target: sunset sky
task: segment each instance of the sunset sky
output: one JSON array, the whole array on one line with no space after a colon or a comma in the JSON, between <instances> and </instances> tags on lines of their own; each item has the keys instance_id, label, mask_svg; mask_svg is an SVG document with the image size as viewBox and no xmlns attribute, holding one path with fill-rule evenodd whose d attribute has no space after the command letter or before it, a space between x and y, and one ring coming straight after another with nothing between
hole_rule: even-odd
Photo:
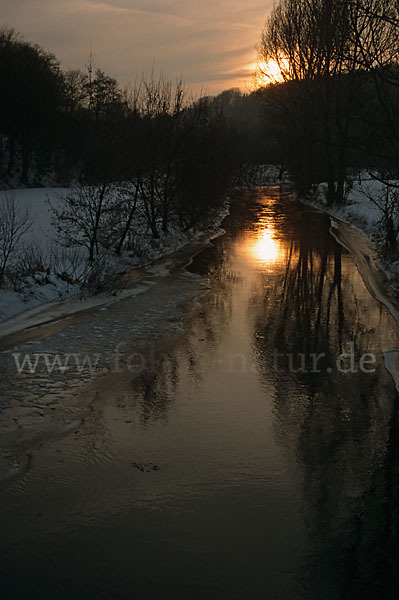
<instances>
[{"instance_id":1,"label":"sunset sky","mask_svg":"<svg viewBox=\"0 0 399 600\"><path fill-rule=\"evenodd\" d=\"M100 67L123 83L133 80L136 74L151 69L153 64L174 76L182 74L186 83L197 91L202 87L206 93L215 93L236 85L244 89L250 81L256 54L255 48L266 17L272 5L273 0L133 0L0 0L2 11L1 23L20 31L26 39L40 44L47 50L56 54L64 68L84 67L92 46L96 66Z\"/></svg>"}]
</instances>

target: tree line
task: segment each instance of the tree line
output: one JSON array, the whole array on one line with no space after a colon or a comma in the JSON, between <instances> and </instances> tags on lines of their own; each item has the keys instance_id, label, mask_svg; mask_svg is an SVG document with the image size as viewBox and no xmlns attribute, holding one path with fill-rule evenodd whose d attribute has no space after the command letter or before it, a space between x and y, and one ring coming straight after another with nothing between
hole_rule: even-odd
<instances>
[{"instance_id":1,"label":"tree line","mask_svg":"<svg viewBox=\"0 0 399 600\"><path fill-rule=\"evenodd\" d=\"M11 282L14 287L21 285L20 270L24 277L40 271L53 272L63 255L59 247L85 249L89 264L87 273L102 269L103 256L121 255L124 250L139 254L142 248L135 248L136 233L144 228L148 240L154 246L172 230L188 233L211 223L230 189L244 182L248 185L256 174L258 145L253 143L254 136L258 135L255 123L249 128L242 116L247 97L238 90L229 90L216 97L193 98L182 82L154 72L137 78L130 86L123 89L117 81L95 66L91 57L83 70L63 70L55 56L25 40L13 30L5 28L0 31L0 86L4 92L0 97L0 183L3 188L53 186L64 186L70 188L66 196L52 207L53 220L58 236L51 261L37 248L23 248L23 238L31 223L30 216L19 210L14 195L6 195L0 211L0 286ZM72 266L73 273L60 273L67 281L73 283L79 270L73 252L62 259ZM22 272L18 256L24 256Z\"/></svg>"},{"instance_id":2,"label":"tree line","mask_svg":"<svg viewBox=\"0 0 399 600\"><path fill-rule=\"evenodd\" d=\"M57 214L60 231L69 241L78 240L87 246L92 261L99 247L99 239L112 246L118 254L123 250L139 202L144 210L148 228L154 240L167 233L170 226L175 223L181 230L189 230L210 219L233 185L248 179L256 170L258 146L252 142L257 130L242 118L245 96L238 90L230 90L217 97L194 98L180 80L172 81L162 74L151 73L137 78L130 86L123 89L116 80L94 65L91 56L84 70L63 71L56 57L36 45L26 41L12 29L3 28L0 32L0 87L6 92L0 96L0 181L4 187L54 185L74 186L73 194L67 198L65 208ZM124 189L115 194L116 184L121 184Z\"/></svg>"}]
</instances>

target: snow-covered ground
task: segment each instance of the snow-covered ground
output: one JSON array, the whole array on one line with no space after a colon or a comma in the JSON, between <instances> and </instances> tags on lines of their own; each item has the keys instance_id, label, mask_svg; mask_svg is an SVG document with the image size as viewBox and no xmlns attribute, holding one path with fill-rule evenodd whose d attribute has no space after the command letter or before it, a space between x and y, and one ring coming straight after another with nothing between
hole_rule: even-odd
<instances>
[{"instance_id":1,"label":"snow-covered ground","mask_svg":"<svg viewBox=\"0 0 399 600\"><path fill-rule=\"evenodd\" d=\"M23 249L34 247L36 253L47 257L50 267L50 255L56 248L56 233L52 223L52 215L49 202L51 201L54 206L60 206L63 198L68 190L64 188L19 189L0 192L0 202L4 202L9 198L14 198L18 212L28 211L31 225L21 239L14 256L11 257L11 261L21 255ZM60 300L74 294L78 294L80 289L79 284L69 283L55 274L61 267L61 260L66 258L68 251L60 248L58 265L53 264L48 272L38 272L19 281L16 290L9 284L0 289L0 322L40 305Z\"/></svg>"},{"instance_id":2,"label":"snow-covered ground","mask_svg":"<svg viewBox=\"0 0 399 600\"><path fill-rule=\"evenodd\" d=\"M7 198L14 198L19 212L29 211L30 226L28 231L24 234L11 261L23 257L25 251L29 249L40 258L44 268L13 283L8 280L0 290L0 323L42 306L78 296L88 296L88 291L85 282L89 266L87 258L87 250L78 246L67 248L60 244L52 207L58 209L62 207L66 196L71 190L67 188L40 188L36 189L18 189L7 191L0 191L0 203L6 202ZM204 233L191 231L187 233L183 232L176 227L170 227L168 234L155 243L151 241L151 237L148 231L140 206L134 224L134 249L124 253L121 257L103 255L98 262L105 279L110 276L149 264L173 252ZM212 227L216 232L219 225L228 212L228 200L216 217ZM210 237L214 232L209 230Z\"/></svg>"},{"instance_id":3,"label":"snow-covered ground","mask_svg":"<svg viewBox=\"0 0 399 600\"><path fill-rule=\"evenodd\" d=\"M310 200L324 208L332 215L336 216L358 228L370 235L374 235L378 221L381 219L381 213L377 206L369 197L371 195L378 197L383 186L380 182L371 179L371 177L364 173L360 180L354 181L352 189L348 191L347 198L345 204L341 206L327 207L327 184L320 184L315 193L310 195Z\"/></svg>"}]
</instances>

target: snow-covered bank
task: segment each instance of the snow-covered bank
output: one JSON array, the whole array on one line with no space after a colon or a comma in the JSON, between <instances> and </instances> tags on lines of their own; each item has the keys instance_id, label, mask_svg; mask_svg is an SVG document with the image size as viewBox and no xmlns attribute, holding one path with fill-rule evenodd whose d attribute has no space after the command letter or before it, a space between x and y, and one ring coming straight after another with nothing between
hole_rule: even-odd
<instances>
[{"instance_id":1,"label":"snow-covered bank","mask_svg":"<svg viewBox=\"0 0 399 600\"><path fill-rule=\"evenodd\" d=\"M89 264L86 249L78 246L66 248L60 245L57 224L52 208L61 209L66 196L71 190L67 188L40 188L38 189L22 189L0 192L0 203L12 198L19 212L29 211L29 228L22 236L15 252L13 268L17 274L18 261L23 262L26 256L31 257L33 263L38 265L37 269L26 275L15 275L0 288L0 320L1 336L36 321L37 313L46 311L55 318L93 306L102 305L115 301L115 289L107 285L107 280L114 279L129 271L149 265L167 256L188 244L217 234L220 223L229 211L228 199L216 215L211 225L203 230L183 232L176 226L171 226L168 233L155 242L151 240L142 210L139 205L131 239L131 248L119 257L110 253L99 257L94 268L101 272L101 281L105 286L105 291L92 297L93 293L87 283L90 278L93 267ZM121 299L136 292L131 290L117 289L117 299Z\"/></svg>"},{"instance_id":2,"label":"snow-covered bank","mask_svg":"<svg viewBox=\"0 0 399 600\"><path fill-rule=\"evenodd\" d=\"M381 227L383 215L380 206L386 193L387 185L370 177L364 178L354 184L347 197L346 203L342 206L328 207L326 199L327 191L327 186L323 184L319 186L317 192L302 201L329 214L331 218L331 232L335 239L353 255L358 269L367 288L373 297L386 307L395 320L399 335L399 259L395 256L388 259L383 256L384 232ZM393 379L399 393L399 351L396 347L384 352L384 364Z\"/></svg>"},{"instance_id":3,"label":"snow-covered bank","mask_svg":"<svg viewBox=\"0 0 399 600\"><path fill-rule=\"evenodd\" d=\"M346 202L342 205L330 207L327 204L327 184L320 184L315 192L309 195L303 202L325 211L331 216L351 225L352 227L361 231L369 238L371 247L378 256L378 266L388 278L393 298L397 300L399 296L399 256L387 255L384 251L384 245L386 241L386 233L384 229L384 212L387 190L387 185L398 184L398 182L383 182L374 178L366 172L362 172L358 180L353 181L351 188L347 190ZM399 215L394 216L394 220L398 219Z\"/></svg>"}]
</instances>

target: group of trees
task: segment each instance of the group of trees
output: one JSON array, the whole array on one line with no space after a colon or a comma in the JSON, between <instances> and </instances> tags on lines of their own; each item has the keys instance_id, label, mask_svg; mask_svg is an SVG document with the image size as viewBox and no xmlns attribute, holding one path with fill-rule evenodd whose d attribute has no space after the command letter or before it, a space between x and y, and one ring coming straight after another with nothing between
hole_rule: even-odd
<instances>
[{"instance_id":1,"label":"group of trees","mask_svg":"<svg viewBox=\"0 0 399 600\"><path fill-rule=\"evenodd\" d=\"M34 153L39 164L46 161L45 151L54 141L55 122L62 92L60 69L55 57L38 47L21 40L13 30L3 29L0 33L0 85L2 92L0 96L0 159L1 177L11 176L15 168L17 153L19 158L20 179L27 183L31 158Z\"/></svg>"},{"instance_id":2,"label":"group of trees","mask_svg":"<svg viewBox=\"0 0 399 600\"><path fill-rule=\"evenodd\" d=\"M93 124L95 131L91 138L92 149L82 167L84 175L66 198L62 208L55 210L57 227L63 243L86 246L91 262L105 248L119 255L129 242L136 221L144 222L152 240L157 240L168 233L171 227L177 227L182 231L187 231L209 222L223 199L233 179L239 163L237 142L233 127L212 100L204 98L197 101L188 98L181 82L174 84L162 76L140 79L125 98L125 115L110 123L105 120Z\"/></svg>"},{"instance_id":3,"label":"group of trees","mask_svg":"<svg viewBox=\"0 0 399 600\"><path fill-rule=\"evenodd\" d=\"M0 87L7 92L0 97L0 180L4 186L27 185L65 184L73 187L62 208L54 211L61 240L67 245L74 244L86 247L91 261L106 247L119 255L128 242L138 213L145 221L150 237L155 240L175 226L188 231L210 219L223 200L229 187L235 182L249 144L240 143L241 131L227 110L242 100L240 92L229 92L220 99L211 97L196 98L190 97L181 81L173 82L163 75L154 73L137 79L129 88L123 89L116 80L94 67L91 57L84 70L62 71L56 58L38 46L25 41L11 29L0 30Z\"/></svg>"},{"instance_id":4,"label":"group of trees","mask_svg":"<svg viewBox=\"0 0 399 600\"><path fill-rule=\"evenodd\" d=\"M91 59L84 73L78 70L63 72L56 57L38 46L26 41L12 29L4 28L0 30L0 85L3 92L0 99L0 178L4 184L40 184L47 177L60 181L67 180L88 168L90 162L87 158L97 143L102 132L120 122L126 112L126 103L118 83L99 69L94 69Z\"/></svg>"},{"instance_id":5,"label":"group of trees","mask_svg":"<svg viewBox=\"0 0 399 600\"><path fill-rule=\"evenodd\" d=\"M271 13L264 28L259 48L261 68L272 60L279 66L281 81L258 91L265 103L265 112L275 137L280 139L278 152L289 168L300 190L306 193L316 182L327 181L329 202L343 202L348 167L380 168L398 177L399 79L399 4L393 0L280 0Z\"/></svg>"},{"instance_id":6,"label":"group of trees","mask_svg":"<svg viewBox=\"0 0 399 600\"><path fill-rule=\"evenodd\" d=\"M217 97L195 98L189 95L182 81L172 81L162 74L151 73L138 78L130 87L123 89L116 80L94 66L91 56L84 70L63 71L56 58L39 47L26 41L11 29L1 29L0 34L0 86L5 92L0 99L0 180L2 187L54 185L67 185L71 190L64 199L52 207L53 221L58 235L52 263L57 262L58 246L86 249L90 272L112 254L119 255L125 250L141 252L136 243L144 229L146 240L155 245L173 229L189 232L212 221L229 189L239 181L248 181L256 170L258 145L252 143L253 136L258 134L254 119L249 129L242 114L249 113L245 96L238 90L230 90ZM29 225L27 216L14 200L1 202L0 211L0 286L14 281L17 258L24 252L34 258L37 248L25 248L23 238ZM37 258L28 262L32 265L46 262Z\"/></svg>"}]
</instances>

